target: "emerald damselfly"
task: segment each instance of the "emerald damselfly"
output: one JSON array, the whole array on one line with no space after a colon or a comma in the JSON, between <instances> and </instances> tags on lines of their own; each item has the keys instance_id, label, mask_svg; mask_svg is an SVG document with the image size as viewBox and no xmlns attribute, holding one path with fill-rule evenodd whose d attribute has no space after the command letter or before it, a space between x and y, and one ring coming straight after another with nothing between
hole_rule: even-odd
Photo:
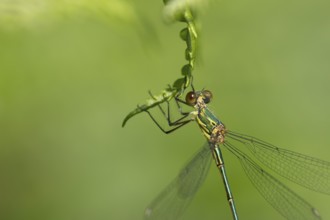
<instances>
[{"instance_id":1,"label":"emerald damselfly","mask_svg":"<svg viewBox=\"0 0 330 220\"><path fill-rule=\"evenodd\" d=\"M207 105L212 100L212 94L209 90L193 91L187 93L185 101L178 99L176 101L180 111L183 116L179 119L173 122L170 120L169 113L170 109L168 104L167 115L160 105L159 107L168 120L168 124L173 128L167 131L161 127L149 111L146 111L159 128L165 133L169 133L192 121L196 121L207 140L207 142L183 168L178 175L152 202L147 208L145 212L145 219L166 219L170 220L177 219L181 216L206 178L209 169L212 156L220 172L226 190L227 198L232 214L234 220L238 220L238 216L229 183L226 173L222 153L222 148L226 149L236 156L250 180L263 197L284 217L291 220L295 219L300 220L316 220L321 219L319 212L305 200L261 167L238 146L248 149L257 160L270 169L285 178L309 189L330 195L330 163L322 160L298 153L277 147L264 141L253 137L228 130L225 126L210 110ZM195 107L194 111L187 113L182 112L180 103Z\"/></svg>"}]
</instances>

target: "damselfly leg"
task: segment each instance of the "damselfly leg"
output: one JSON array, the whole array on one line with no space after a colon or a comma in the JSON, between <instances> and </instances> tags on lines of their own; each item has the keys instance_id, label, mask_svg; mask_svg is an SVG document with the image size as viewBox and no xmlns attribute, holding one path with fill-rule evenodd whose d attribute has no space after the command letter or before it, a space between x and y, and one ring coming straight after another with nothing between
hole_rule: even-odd
<instances>
[{"instance_id":1,"label":"damselfly leg","mask_svg":"<svg viewBox=\"0 0 330 220\"><path fill-rule=\"evenodd\" d=\"M160 111L165 118L169 127L172 127L168 130L164 129L154 117L149 110L144 110L150 117L152 120L157 126L161 131L167 134L172 132L185 125L194 120L195 119L188 118L188 117L190 114L190 112L183 112L180 103L187 104L186 102L176 97L175 100L176 105L179 113L180 113L181 117L178 119L177 119L174 121L171 120L171 112L169 100L165 102L167 106L166 112L161 105L158 105L158 107L160 110ZM149 95L153 98L154 98L151 92L149 90Z\"/></svg>"}]
</instances>

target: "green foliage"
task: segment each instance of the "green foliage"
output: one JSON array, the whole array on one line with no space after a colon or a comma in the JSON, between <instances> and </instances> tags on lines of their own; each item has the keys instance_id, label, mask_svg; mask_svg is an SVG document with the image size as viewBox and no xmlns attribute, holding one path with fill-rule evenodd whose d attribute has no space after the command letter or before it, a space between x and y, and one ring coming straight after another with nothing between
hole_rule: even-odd
<instances>
[{"instance_id":1,"label":"green foliage","mask_svg":"<svg viewBox=\"0 0 330 220\"><path fill-rule=\"evenodd\" d=\"M81 17L87 17L100 20L106 22L117 23L115 22L135 23L137 20L137 15L133 7L124 0L95 0L91 1L87 0L19 0L15 1L9 0L0 0L0 28L3 29L34 28L47 27L51 24L72 18Z\"/></svg>"},{"instance_id":2,"label":"green foliage","mask_svg":"<svg viewBox=\"0 0 330 220\"><path fill-rule=\"evenodd\" d=\"M172 20L183 22L187 23L187 27L181 30L180 35L181 39L186 42L187 47L185 53L185 59L189 62L183 66L181 70L183 77L178 79L170 86L162 91L160 95L153 96L145 102L146 104L139 106L127 115L123 121L122 126L124 127L127 121L132 117L142 112L152 108L164 102L170 101L171 99L179 97L184 93L185 89L191 85L193 76L192 77L192 72L194 68L196 58L197 44L197 40L198 36L194 17L192 11L194 5L192 0L188 1L182 0L178 0L172 1L164 0L165 5L164 12L167 19Z\"/></svg>"}]
</instances>

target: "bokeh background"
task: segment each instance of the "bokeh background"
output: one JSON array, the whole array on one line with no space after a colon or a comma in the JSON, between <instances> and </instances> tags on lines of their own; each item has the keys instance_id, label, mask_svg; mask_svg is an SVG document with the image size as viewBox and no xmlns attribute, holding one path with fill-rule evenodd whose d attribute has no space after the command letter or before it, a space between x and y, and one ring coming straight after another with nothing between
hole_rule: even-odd
<instances>
[{"instance_id":1,"label":"bokeh background","mask_svg":"<svg viewBox=\"0 0 330 220\"><path fill-rule=\"evenodd\" d=\"M56 1L7 1L1 0L0 8L0 219L8 220L39 219L47 220L98 219L142 219L144 208L175 176L180 168L205 141L196 124L191 124L169 135L160 132L146 114L140 114L130 120L125 128L121 127L122 120L138 103L143 104L150 90L156 94L180 76L180 68L185 63L184 54L185 44L178 37L180 30L184 27L183 23L165 24L162 17L163 1L78 1L58 1L57 7L45 7ZM213 91L214 97L211 107L230 129L255 136L279 146L330 161L330 98L330 1L323 0L264 1L260 0L238 1L213 0L201 13L199 19L201 26L200 55L194 75L196 88L207 88ZM236 159L224 150L227 171L241 219L283 219L258 193L245 175ZM182 219L230 219L231 216L216 166L212 166L208 177ZM325 219L330 219L329 196L313 192L279 178L317 208Z\"/></svg>"}]
</instances>

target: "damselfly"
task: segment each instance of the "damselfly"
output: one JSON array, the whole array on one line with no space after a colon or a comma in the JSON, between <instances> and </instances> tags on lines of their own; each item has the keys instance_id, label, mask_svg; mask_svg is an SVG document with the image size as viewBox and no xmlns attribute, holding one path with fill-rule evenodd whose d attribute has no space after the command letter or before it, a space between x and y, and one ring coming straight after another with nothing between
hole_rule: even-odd
<instances>
[{"instance_id":1,"label":"damselfly","mask_svg":"<svg viewBox=\"0 0 330 220\"><path fill-rule=\"evenodd\" d=\"M176 98L177 104L183 117L172 123L170 119L169 108L167 113L159 106L164 115L166 115L169 125L173 127L167 132L160 126L150 112L146 111L159 128L165 133L169 133L192 121L196 121L207 140L205 144L180 172L176 178L164 189L148 207L145 212L145 219L162 219L172 220L177 219L181 216L204 181L208 172L212 155L221 174L224 184L233 219L237 220L238 216L230 187L226 173L221 150L224 148L228 150L237 157L250 180L265 199L282 215L287 219L307 220L316 220L321 218L317 210L306 201L273 176L260 167L254 160L244 153L239 145L248 149L258 161L285 178L312 190L318 191L326 194L330 194L330 163L322 160L291 151L283 149L253 137L237 133L227 129L223 123L210 111L207 105L212 100L212 93L206 89L201 91L192 91L187 93L185 101ZM195 107L194 111L187 113L182 112L180 103Z\"/></svg>"}]
</instances>

